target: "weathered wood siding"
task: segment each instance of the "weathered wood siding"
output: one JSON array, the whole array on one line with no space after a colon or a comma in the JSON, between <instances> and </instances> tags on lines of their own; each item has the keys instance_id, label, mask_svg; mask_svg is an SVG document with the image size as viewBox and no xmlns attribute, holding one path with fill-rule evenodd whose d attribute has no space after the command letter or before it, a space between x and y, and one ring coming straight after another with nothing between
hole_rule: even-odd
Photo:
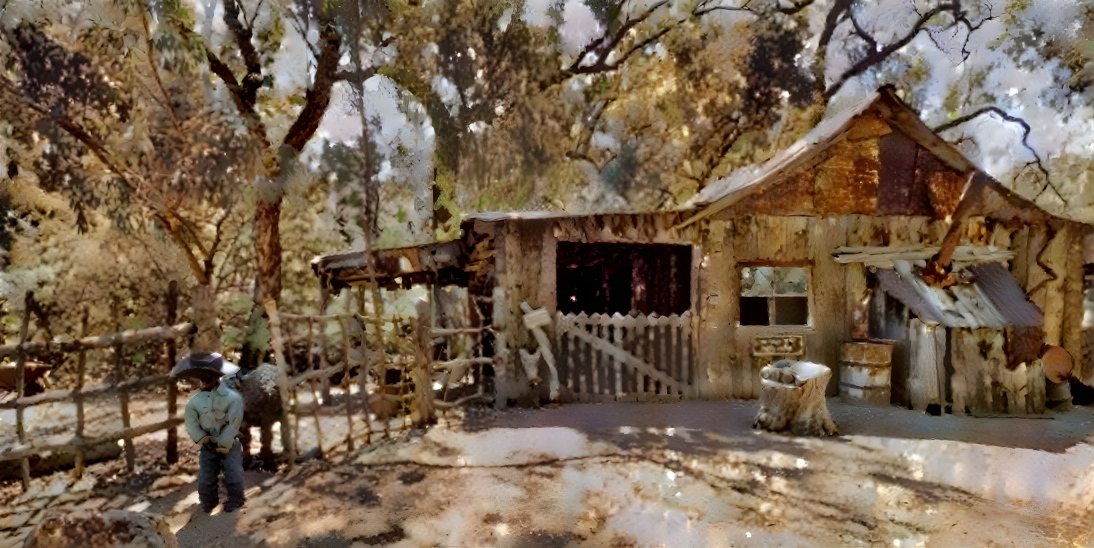
<instances>
[{"instance_id":1,"label":"weathered wood siding","mask_svg":"<svg viewBox=\"0 0 1094 548\"><path fill-rule=\"evenodd\" d=\"M674 228L682 220L679 212L641 215L614 214L528 219L502 218L496 221L477 223L474 230L494 233L496 285L493 289L493 325L496 335L495 341L497 405L504 406L512 402L523 402L539 394L529 384L520 362L518 350L535 351L536 342L524 324L520 304L525 301L533 308L543 307L553 314L557 311L556 251L558 242L656 243L698 245L699 229L696 225L679 231Z\"/></svg>"}]
</instances>

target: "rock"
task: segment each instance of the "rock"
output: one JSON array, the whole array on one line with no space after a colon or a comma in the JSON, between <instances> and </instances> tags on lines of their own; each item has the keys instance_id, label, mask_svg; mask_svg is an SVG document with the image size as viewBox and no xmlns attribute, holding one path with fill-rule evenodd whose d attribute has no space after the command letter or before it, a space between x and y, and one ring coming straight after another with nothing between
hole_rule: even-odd
<instances>
[{"instance_id":1,"label":"rock","mask_svg":"<svg viewBox=\"0 0 1094 548\"><path fill-rule=\"evenodd\" d=\"M149 514L119 510L100 511L89 509L72 511L51 510L25 540L24 548L100 548L117 547L178 548L178 541L163 518Z\"/></svg>"},{"instance_id":2,"label":"rock","mask_svg":"<svg viewBox=\"0 0 1094 548\"><path fill-rule=\"evenodd\" d=\"M179 475L163 476L154 481L150 488L152 491L175 488L190 484L197 480L194 476L187 474L181 474Z\"/></svg>"}]
</instances>

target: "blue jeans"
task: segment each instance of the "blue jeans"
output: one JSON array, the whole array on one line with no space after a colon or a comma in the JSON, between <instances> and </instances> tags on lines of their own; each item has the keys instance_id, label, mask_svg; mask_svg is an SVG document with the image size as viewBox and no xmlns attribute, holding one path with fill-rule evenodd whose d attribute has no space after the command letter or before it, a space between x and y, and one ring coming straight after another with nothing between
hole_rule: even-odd
<instances>
[{"instance_id":1,"label":"blue jeans","mask_svg":"<svg viewBox=\"0 0 1094 548\"><path fill-rule=\"evenodd\" d=\"M219 477L222 471L228 499L225 505L225 512L237 509L243 505L244 501L243 482L242 449L240 441L236 440L227 454L217 452L215 443L208 443L202 446L199 458L198 485L199 500L201 505L206 511L210 511L217 506L219 499Z\"/></svg>"}]
</instances>

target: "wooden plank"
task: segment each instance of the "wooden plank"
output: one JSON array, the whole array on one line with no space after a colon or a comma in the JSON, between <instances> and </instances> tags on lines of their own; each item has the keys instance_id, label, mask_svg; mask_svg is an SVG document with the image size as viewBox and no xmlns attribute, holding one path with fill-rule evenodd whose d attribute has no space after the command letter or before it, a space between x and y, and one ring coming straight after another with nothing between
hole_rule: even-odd
<instances>
[{"instance_id":1,"label":"wooden plank","mask_svg":"<svg viewBox=\"0 0 1094 548\"><path fill-rule=\"evenodd\" d=\"M643 361L649 361L650 349L650 317L644 314L635 319L635 327L637 344L635 347L635 357ZM630 393L634 394L639 394L645 392L645 378L636 370L628 369L631 383Z\"/></svg>"},{"instance_id":2,"label":"wooden plank","mask_svg":"<svg viewBox=\"0 0 1094 548\"><path fill-rule=\"evenodd\" d=\"M919 411L925 411L928 405L942 405L942 396L939 391L939 384L937 363L943 358L937 354L936 329L943 329L926 325L917 319L910 320L909 339L910 367L908 383L909 400L913 409Z\"/></svg>"},{"instance_id":3,"label":"wooden plank","mask_svg":"<svg viewBox=\"0 0 1094 548\"><path fill-rule=\"evenodd\" d=\"M1066 266L1066 228L1064 227L1054 233L1051 226L1032 227L1029 242L1029 276L1026 287L1031 300L1040 307L1044 315L1045 344L1060 345L1064 304L1063 277Z\"/></svg>"},{"instance_id":4,"label":"wooden plank","mask_svg":"<svg viewBox=\"0 0 1094 548\"><path fill-rule=\"evenodd\" d=\"M171 326L162 326L131 330L106 335L89 337L72 341L52 341L48 342L34 341L23 343L22 348L27 354L39 352L56 351L68 353L84 350L109 348L117 344L132 345L145 342L178 338L192 334L196 330L192 323L186 322ZM12 357L17 356L20 345L0 346L0 357Z\"/></svg>"},{"instance_id":5,"label":"wooden plank","mask_svg":"<svg viewBox=\"0 0 1094 548\"><path fill-rule=\"evenodd\" d=\"M1029 413L1044 413L1046 402L1046 379L1044 369L1041 360L1035 360L1029 370L1029 397L1027 409Z\"/></svg>"},{"instance_id":6,"label":"wooden plank","mask_svg":"<svg viewBox=\"0 0 1094 548\"><path fill-rule=\"evenodd\" d=\"M355 450L355 444L353 435L354 425L353 415L354 409L354 396L351 389L351 383L350 350L349 335L346 322L344 318L339 317L334 319L338 323L342 338L343 351L342 355L343 369L343 377L341 385L345 398L345 407L347 427L347 431L345 440L348 452L351 453ZM368 422L366 417L365 423L367 428Z\"/></svg>"},{"instance_id":7,"label":"wooden plank","mask_svg":"<svg viewBox=\"0 0 1094 548\"><path fill-rule=\"evenodd\" d=\"M22 444L0 454L0 461L19 460L49 452L71 452L78 448L86 447L108 443L113 443L126 438L132 439L161 430L176 427L184 422L184 418L175 418L155 423L128 428L90 438L75 436L63 442L54 444L36 444L32 442L27 444Z\"/></svg>"},{"instance_id":8,"label":"wooden plank","mask_svg":"<svg viewBox=\"0 0 1094 548\"><path fill-rule=\"evenodd\" d=\"M775 260L787 262L797 262L808 261L810 257L808 225L812 218L801 216L777 216L760 215L740 218L734 224L734 234L735 240L733 247L737 261L768 261Z\"/></svg>"},{"instance_id":9,"label":"wooden plank","mask_svg":"<svg viewBox=\"0 0 1094 548\"><path fill-rule=\"evenodd\" d=\"M308 387L313 400L312 414L316 432L316 447L320 456L324 455L322 435L322 426L318 414L318 409L320 405L319 393L316 389L314 379L308 381ZM308 348L305 355L308 362L307 368L319 373L327 373L332 374L332 371L319 368L314 359L314 351L316 347L314 339L314 318L308 318L307 323L307 342ZM321 379L328 379L329 375L323 375Z\"/></svg>"},{"instance_id":10,"label":"wooden plank","mask_svg":"<svg viewBox=\"0 0 1094 548\"><path fill-rule=\"evenodd\" d=\"M679 383L669 377L633 355L623 350L612 345L606 341L600 338L584 332L578 332L577 337L583 340L593 347L599 352L613 357L620 360L628 366L654 380L674 389L679 390Z\"/></svg>"},{"instance_id":11,"label":"wooden plank","mask_svg":"<svg viewBox=\"0 0 1094 548\"><path fill-rule=\"evenodd\" d=\"M1066 271L1063 282L1063 294L1064 308L1061 329L1061 346L1071 354L1075 368L1072 375L1077 379L1085 379L1090 365L1083 357L1083 318L1085 313L1084 306L1084 243L1086 236L1092 229L1081 225L1071 225L1069 232L1068 250L1066 254Z\"/></svg>"},{"instance_id":12,"label":"wooden plank","mask_svg":"<svg viewBox=\"0 0 1094 548\"><path fill-rule=\"evenodd\" d=\"M22 399L25 394L25 382L24 371L26 359L26 350L33 292L28 291L25 295L25 304L20 326L19 342L17 346L18 351L16 355L16 400ZM24 421L23 407L16 407L16 428L18 441L22 445L27 443L27 436ZM22 486L23 491L27 492L30 487L30 473L29 460L24 456L20 461Z\"/></svg>"},{"instance_id":13,"label":"wooden plank","mask_svg":"<svg viewBox=\"0 0 1094 548\"><path fill-rule=\"evenodd\" d=\"M172 382L168 375L154 375L115 384L100 384L88 389L75 390L56 390L45 392L32 396L19 399L0 402L0 409L15 409L31 407L42 403L64 401L82 401L107 397L118 395L122 390L131 392L150 386Z\"/></svg>"},{"instance_id":14,"label":"wooden plank","mask_svg":"<svg viewBox=\"0 0 1094 548\"><path fill-rule=\"evenodd\" d=\"M607 372L610 367L611 356L602 352L598 352L595 370L595 386L594 393L602 395L606 393L607 381ZM606 331L609 327L604 323L598 322L594 329L596 336L602 340L606 340Z\"/></svg>"},{"instance_id":15,"label":"wooden plank","mask_svg":"<svg viewBox=\"0 0 1094 548\"><path fill-rule=\"evenodd\" d=\"M178 280L171 280L168 287L168 293L166 297L166 316L165 320L167 325L174 325L177 320L178 288ZM176 464L178 460L178 428L171 428L167 430L166 445L166 460L168 464ZM177 383L171 382L167 388L167 418L172 419L178 417L178 402ZM165 343L165 350L168 373L172 370L176 362L177 356L176 343L174 339L168 339ZM87 313L86 309L81 332L82 339L86 334ZM82 466L82 451L79 460ZM83 352L81 352L81 360L83 357Z\"/></svg>"},{"instance_id":16,"label":"wooden plank","mask_svg":"<svg viewBox=\"0 0 1094 548\"><path fill-rule=\"evenodd\" d=\"M805 359L826 365L834 370L828 389L828 395L835 395L838 391L838 354L841 343L850 338L852 321L846 310L848 299L847 294L846 268L832 260L832 251L848 242L850 228L859 218L849 217L844 219L834 218L823 218L811 219L808 232L811 236L811 255L813 263L810 279L810 321L814 330L812 335L807 338L807 351Z\"/></svg>"},{"instance_id":17,"label":"wooden plank","mask_svg":"<svg viewBox=\"0 0 1094 548\"><path fill-rule=\"evenodd\" d=\"M611 374L611 393L615 396L622 394L622 380L621 376L623 368L621 363L617 360L613 360L613 368ZM612 341L615 346L623 347L623 340L625 337L625 327L621 324L612 327Z\"/></svg>"},{"instance_id":18,"label":"wooden plank","mask_svg":"<svg viewBox=\"0 0 1094 548\"><path fill-rule=\"evenodd\" d=\"M295 437L289 425L289 415L292 403L289 392L290 388L288 380L289 374L288 364L284 353L283 340L281 332L281 326L276 303L272 298L267 298L263 305L269 319L271 334L271 344L273 348L279 372L278 379L279 394L282 402L281 427L282 445L288 457L287 468L291 470L294 466L297 452Z\"/></svg>"},{"instance_id":19,"label":"wooden plank","mask_svg":"<svg viewBox=\"0 0 1094 548\"><path fill-rule=\"evenodd\" d=\"M78 395L82 391L86 377L86 350L80 350L77 359L77 383L73 392ZM83 438L85 423L85 417L84 398L76 397L76 436L79 440ZM85 453L81 445L76 451L74 473L77 478L82 478L84 471ZM81 338L86 335L89 311L85 306L81 322ZM169 388L169 411L171 402L170 396L172 392ZM168 454L170 459L170 445L168 445ZM177 416L177 412L172 414L172 418ZM168 386L176 386L173 382Z\"/></svg>"},{"instance_id":20,"label":"wooden plank","mask_svg":"<svg viewBox=\"0 0 1094 548\"><path fill-rule=\"evenodd\" d=\"M117 341L114 346L115 367L114 372L115 382L119 382L128 377L124 361L123 344ZM127 389L121 388L118 393L118 398L121 415L123 430L131 428L131 418L129 408L129 395ZM123 441L127 471L132 474L135 470L135 449L132 438L125 437ZM111 305L114 318L115 332L121 332L120 317L120 303L116 297Z\"/></svg>"}]
</instances>

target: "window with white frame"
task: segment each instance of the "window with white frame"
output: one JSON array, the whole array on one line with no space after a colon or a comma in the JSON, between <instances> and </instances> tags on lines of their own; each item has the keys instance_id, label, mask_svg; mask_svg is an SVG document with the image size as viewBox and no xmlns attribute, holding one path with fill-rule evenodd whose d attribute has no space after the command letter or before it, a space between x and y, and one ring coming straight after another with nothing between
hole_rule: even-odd
<instances>
[{"instance_id":1,"label":"window with white frame","mask_svg":"<svg viewBox=\"0 0 1094 548\"><path fill-rule=\"evenodd\" d=\"M810 324L809 302L809 267L774 266L748 266L742 268L740 276L741 286L738 324L745 326L804 326Z\"/></svg>"}]
</instances>

